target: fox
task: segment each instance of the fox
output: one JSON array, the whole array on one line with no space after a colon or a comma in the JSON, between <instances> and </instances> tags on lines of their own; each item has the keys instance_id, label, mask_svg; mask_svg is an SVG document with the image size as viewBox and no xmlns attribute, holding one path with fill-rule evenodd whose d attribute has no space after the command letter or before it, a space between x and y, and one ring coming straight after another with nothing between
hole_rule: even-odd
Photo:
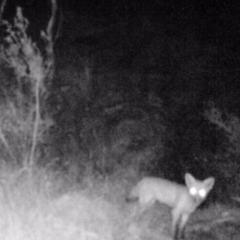
<instances>
[{"instance_id":1,"label":"fox","mask_svg":"<svg viewBox=\"0 0 240 240\"><path fill-rule=\"evenodd\" d=\"M213 187L215 182L215 177L210 177L202 181L197 179L190 173L185 173L185 182L186 186L181 184L176 183L166 179L154 177L146 177L139 181L136 186L131 189L129 196L128 194L127 200L137 199L141 207L143 212L157 201L161 203L166 205L172 209L172 223L171 230L174 240L177 240L181 238L186 224L192 214L206 198Z\"/></svg>"}]
</instances>

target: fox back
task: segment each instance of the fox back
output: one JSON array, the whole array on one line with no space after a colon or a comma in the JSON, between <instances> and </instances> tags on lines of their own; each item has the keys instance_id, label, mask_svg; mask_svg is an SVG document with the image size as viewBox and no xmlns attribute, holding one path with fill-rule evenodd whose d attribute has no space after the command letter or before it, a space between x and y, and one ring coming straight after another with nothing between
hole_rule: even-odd
<instances>
[{"instance_id":1,"label":"fox back","mask_svg":"<svg viewBox=\"0 0 240 240\"><path fill-rule=\"evenodd\" d=\"M146 209L157 201L164 204L168 206L172 209L172 233L176 239L180 236L190 216L205 199L212 188L214 184L214 178L210 177L202 181L198 180L188 173L185 173L185 180L186 186L172 182L168 180L159 178L149 177L144 178L134 187L130 193L129 199L138 198L140 204L143 209Z\"/></svg>"}]
</instances>

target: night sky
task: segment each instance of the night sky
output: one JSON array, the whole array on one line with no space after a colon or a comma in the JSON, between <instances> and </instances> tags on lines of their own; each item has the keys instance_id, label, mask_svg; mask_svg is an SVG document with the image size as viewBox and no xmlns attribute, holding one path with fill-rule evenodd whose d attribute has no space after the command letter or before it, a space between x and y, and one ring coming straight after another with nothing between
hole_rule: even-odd
<instances>
[{"instance_id":1,"label":"night sky","mask_svg":"<svg viewBox=\"0 0 240 240\"><path fill-rule=\"evenodd\" d=\"M85 44L89 48L90 44L97 43L90 49L91 55L95 53L97 48L104 49L108 48L123 57L117 61L128 66L135 64L136 60L144 58L153 50L149 50L150 46L157 42L156 48L162 48L164 52L152 57L150 61L155 58L158 65L162 60L159 66L168 82L161 81L162 86L157 87L159 94L172 93L170 89L183 89L189 86L189 77L179 80L185 74L195 74L195 78L199 78L198 68L202 77L201 83L196 80L193 84L195 89L201 87L207 99L222 96L229 102L236 102L236 96L240 90L239 81L240 73L239 69L240 61L239 54L240 26L240 1L223 1L211 0L207 1L187 0L153 0L149 1L107 0L93 0L83 1L71 0L67 1L61 0L58 3L58 19L62 18L63 22L61 38L57 41L61 45L64 41L68 46L80 48ZM25 1L21 0L16 1L8 0L6 10L4 14L5 18L11 18L14 14L16 6L19 5L23 7L24 14L28 17L33 37L38 38L40 30L44 28L48 22L50 14L50 1L30 0ZM86 33L82 28L88 26L89 19L93 20L96 27L96 23L101 28L111 29L111 33L106 31L102 35L89 36L89 30L95 31L90 23ZM193 58L195 69L182 63ZM178 56L190 51L194 51L185 56ZM207 66L203 66L205 60ZM125 67L119 65L120 69ZM72 40L67 40L72 36ZM201 57L201 63L198 62Z\"/></svg>"}]
</instances>

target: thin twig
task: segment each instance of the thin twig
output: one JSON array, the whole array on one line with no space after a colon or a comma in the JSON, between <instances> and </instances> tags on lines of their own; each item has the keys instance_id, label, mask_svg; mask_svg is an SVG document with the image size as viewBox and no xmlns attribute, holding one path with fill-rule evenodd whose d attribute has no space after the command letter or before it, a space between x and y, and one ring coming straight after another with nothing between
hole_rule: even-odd
<instances>
[{"instance_id":1,"label":"thin twig","mask_svg":"<svg viewBox=\"0 0 240 240\"><path fill-rule=\"evenodd\" d=\"M2 2L0 8L0 22L2 22L2 18L3 14L7 1L8 0L2 0Z\"/></svg>"}]
</instances>

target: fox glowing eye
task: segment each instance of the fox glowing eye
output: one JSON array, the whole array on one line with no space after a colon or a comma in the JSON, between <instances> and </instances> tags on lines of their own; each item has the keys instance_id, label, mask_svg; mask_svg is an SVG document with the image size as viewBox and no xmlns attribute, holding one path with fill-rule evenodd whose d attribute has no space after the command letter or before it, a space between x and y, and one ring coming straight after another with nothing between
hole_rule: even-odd
<instances>
[{"instance_id":1,"label":"fox glowing eye","mask_svg":"<svg viewBox=\"0 0 240 240\"><path fill-rule=\"evenodd\" d=\"M193 188L189 188L191 189L189 190L191 195L196 195L197 191L196 188L192 187Z\"/></svg>"},{"instance_id":2,"label":"fox glowing eye","mask_svg":"<svg viewBox=\"0 0 240 240\"><path fill-rule=\"evenodd\" d=\"M199 189L199 195L203 198L205 198L206 194L206 193L205 189L201 189L200 191Z\"/></svg>"}]
</instances>

